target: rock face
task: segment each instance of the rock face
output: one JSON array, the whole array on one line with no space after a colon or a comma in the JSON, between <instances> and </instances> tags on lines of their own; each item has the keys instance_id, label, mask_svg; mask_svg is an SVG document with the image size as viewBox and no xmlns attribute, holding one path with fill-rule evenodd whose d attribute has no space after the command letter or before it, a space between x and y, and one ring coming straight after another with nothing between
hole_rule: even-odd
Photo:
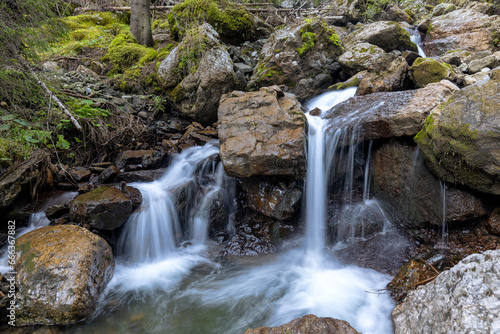
<instances>
[{"instance_id":1,"label":"rock face","mask_svg":"<svg viewBox=\"0 0 500 334\"><path fill-rule=\"evenodd\" d=\"M410 293L403 303L397 306L392 313L397 334L430 333L438 334L443 333L496 333L500 332L500 280L500 250L486 252L482 254L474 254L464 259L451 269L442 273L433 281Z\"/></svg>"},{"instance_id":2,"label":"rock face","mask_svg":"<svg viewBox=\"0 0 500 334\"><path fill-rule=\"evenodd\" d=\"M413 64L410 68L410 76L413 81L418 88L424 87L428 84L438 82L449 77L452 73L450 65L437 62L436 60L428 58L417 58Z\"/></svg>"},{"instance_id":3,"label":"rock face","mask_svg":"<svg viewBox=\"0 0 500 334\"><path fill-rule=\"evenodd\" d=\"M220 96L234 89L237 81L230 55L220 42L219 36L210 24L206 23L201 26L189 32L183 40L169 55L162 63L159 68L158 73L168 94L172 99L179 110L183 115L201 123L211 123L217 120L217 109Z\"/></svg>"},{"instance_id":4,"label":"rock face","mask_svg":"<svg viewBox=\"0 0 500 334\"><path fill-rule=\"evenodd\" d=\"M430 170L441 179L447 182L462 184L483 192L500 195L500 116L498 112L500 105L500 84L499 71L494 71L491 80L481 81L465 88L458 92L443 105L441 113L430 116L426 121L422 130L415 138L421 149Z\"/></svg>"},{"instance_id":5,"label":"rock face","mask_svg":"<svg viewBox=\"0 0 500 334\"><path fill-rule=\"evenodd\" d=\"M16 240L16 268L17 274L16 285L18 289L17 296L16 325L45 324L49 325L74 323L85 319L91 316L96 306L100 294L104 289L114 273L114 261L111 247L100 237L83 228L71 225L44 227L23 235Z\"/></svg>"},{"instance_id":6,"label":"rock face","mask_svg":"<svg viewBox=\"0 0 500 334\"><path fill-rule=\"evenodd\" d=\"M293 24L275 32L264 45L259 56L259 62L247 86L250 89L267 86L283 84L289 86L289 91L295 94L300 101L312 97L333 83L335 73L340 70L336 62L337 58L342 52L342 48L340 38L336 31L327 27L325 22L321 19L306 19L306 20Z\"/></svg>"},{"instance_id":7,"label":"rock face","mask_svg":"<svg viewBox=\"0 0 500 334\"><path fill-rule=\"evenodd\" d=\"M256 92L247 93L235 91L222 97L219 109L219 119L218 130L220 142L220 156L226 172L229 176L246 177L257 175L287 175L299 178L305 173L305 143L306 139L305 128L306 120L300 104L292 94L285 94L276 86L263 88Z\"/></svg>"},{"instance_id":8,"label":"rock face","mask_svg":"<svg viewBox=\"0 0 500 334\"><path fill-rule=\"evenodd\" d=\"M331 318L324 317L320 318L313 315L306 315L303 317L292 321L286 324L276 327L261 327L245 331L244 334L279 334L283 333L296 334L360 334L355 329L351 327L349 323L345 321Z\"/></svg>"},{"instance_id":9,"label":"rock face","mask_svg":"<svg viewBox=\"0 0 500 334\"><path fill-rule=\"evenodd\" d=\"M427 34L423 41L425 54L429 57L439 56L448 51L455 50L474 51L493 50L498 44L498 26L499 22L497 17L480 13L471 9L459 9L442 16L433 17L430 22Z\"/></svg>"},{"instance_id":10,"label":"rock face","mask_svg":"<svg viewBox=\"0 0 500 334\"><path fill-rule=\"evenodd\" d=\"M354 31L345 38L345 46L349 49L360 43L369 43L377 46L388 52L395 50L403 51L408 50L416 52L418 49L416 44L411 41L409 33L396 22L386 21L381 21L362 26L360 29Z\"/></svg>"},{"instance_id":11,"label":"rock face","mask_svg":"<svg viewBox=\"0 0 500 334\"><path fill-rule=\"evenodd\" d=\"M392 140L374 150L372 157L372 190L375 197L379 200L390 220L407 228L413 228L417 226L428 226L426 224L441 225L443 220L443 202L440 182L426 167L416 145L412 143L405 143L404 141ZM485 216L488 212L481 200L472 194L455 188L451 185L447 185L445 201L446 201L446 221L450 227L459 223L464 224Z\"/></svg>"},{"instance_id":12,"label":"rock face","mask_svg":"<svg viewBox=\"0 0 500 334\"><path fill-rule=\"evenodd\" d=\"M365 140L372 139L406 136L414 136L421 129L425 119L430 113L436 112L435 108L448 99L454 92L458 91L458 87L446 80L437 83L431 84L422 89L410 91L382 93L376 93L352 98L336 106L324 116L331 120L330 127L338 128L353 127L359 124L362 128Z\"/></svg>"},{"instance_id":13,"label":"rock face","mask_svg":"<svg viewBox=\"0 0 500 334\"><path fill-rule=\"evenodd\" d=\"M70 208L70 212L69 216L72 221L82 223L89 223L92 227L103 230L111 230L121 226L128 218L132 212L134 206L138 206L138 202L142 202L142 196L139 200L137 197L137 192L133 192L135 197L133 202L126 193L114 187L100 187L96 189L81 195L76 198L69 204Z\"/></svg>"}]
</instances>

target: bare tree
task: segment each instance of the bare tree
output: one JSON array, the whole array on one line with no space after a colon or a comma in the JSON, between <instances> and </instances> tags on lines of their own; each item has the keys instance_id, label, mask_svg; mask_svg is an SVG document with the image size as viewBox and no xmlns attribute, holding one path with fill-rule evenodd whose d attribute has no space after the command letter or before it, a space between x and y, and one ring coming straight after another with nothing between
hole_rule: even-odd
<instances>
[{"instance_id":1,"label":"bare tree","mask_svg":"<svg viewBox=\"0 0 500 334\"><path fill-rule=\"evenodd\" d=\"M139 44L144 45L149 47L153 45L153 41L151 28L150 5L150 0L131 0L131 32L137 40Z\"/></svg>"}]
</instances>

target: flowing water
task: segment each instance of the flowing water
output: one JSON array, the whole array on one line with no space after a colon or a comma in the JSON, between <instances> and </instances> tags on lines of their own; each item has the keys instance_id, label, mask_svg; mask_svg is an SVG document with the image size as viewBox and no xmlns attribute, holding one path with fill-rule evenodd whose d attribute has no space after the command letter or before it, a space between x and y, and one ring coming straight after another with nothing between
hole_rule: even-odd
<instances>
[{"instance_id":1,"label":"flowing water","mask_svg":"<svg viewBox=\"0 0 500 334\"><path fill-rule=\"evenodd\" d=\"M71 330L80 333L243 333L247 328L280 325L307 314L338 318L350 322L353 327L366 334L392 333L390 314L394 306L389 296L375 292L384 288L391 278L372 270L341 264L325 250L325 226L330 218L327 206L329 194L328 183L337 169L335 133L326 132L326 121L318 117L307 115L309 121L308 164L305 199L306 236L286 243L278 254L263 256L217 260L218 245L208 240L211 203L217 198L230 213L234 199L233 181L224 174L222 166L213 157L219 152L215 145L210 144L185 150L172 163L164 177L156 182L132 184L143 193L144 202L140 210L129 219L121 237L115 274L102 296L94 320ZM354 95L355 88L344 91L327 93L309 102L307 108L328 109ZM192 204L179 209L180 198L187 196ZM345 168L354 170L354 156L339 159L352 165ZM227 219L227 229L230 234L233 227L231 219ZM352 180L341 183L348 189L353 187ZM367 190L363 202L370 201ZM182 224L189 225L187 231L183 231ZM369 183L369 177L365 176L365 183Z\"/></svg>"},{"instance_id":2,"label":"flowing water","mask_svg":"<svg viewBox=\"0 0 500 334\"><path fill-rule=\"evenodd\" d=\"M417 45L418 49L418 53L421 57L425 58L426 57L425 53L422 48L422 42L420 33L417 28L411 28L413 29L408 29L408 33L409 31L411 41L415 43Z\"/></svg>"}]
</instances>

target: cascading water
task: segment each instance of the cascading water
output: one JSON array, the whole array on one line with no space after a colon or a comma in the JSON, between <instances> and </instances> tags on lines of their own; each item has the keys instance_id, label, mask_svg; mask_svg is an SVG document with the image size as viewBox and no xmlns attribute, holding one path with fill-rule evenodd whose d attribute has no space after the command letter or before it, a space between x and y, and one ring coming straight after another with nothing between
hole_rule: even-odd
<instances>
[{"instance_id":1,"label":"cascading water","mask_svg":"<svg viewBox=\"0 0 500 334\"><path fill-rule=\"evenodd\" d=\"M421 57L425 58L426 57L425 53L422 48L422 43L421 36L417 28L410 28L412 29L407 29L410 35L410 37L411 41L415 43L417 45L418 49L418 53Z\"/></svg>"},{"instance_id":2,"label":"cascading water","mask_svg":"<svg viewBox=\"0 0 500 334\"><path fill-rule=\"evenodd\" d=\"M82 333L90 333L112 329L120 332L167 333L241 333L252 327L280 325L307 314L345 319L356 329L366 334L392 333L390 314L394 305L389 296L366 292L384 288L391 278L369 269L341 265L325 251L325 226L328 216L327 208L328 184L333 172L343 169L336 166L346 158L336 159L335 147L342 131L331 134L326 131L326 122L320 118L307 115L310 122L308 147L309 151L306 190L306 211L307 231L305 239L286 242L282 253L272 256L230 260L218 264L208 254L212 251L197 246L207 238L208 207L219 197L235 198L231 193L223 194L229 187L221 165L216 168L207 168L212 162L202 163L217 151L216 147L193 148L185 151L177 157L161 180L148 184L134 184L143 193L144 207L128 221L120 245L122 256L117 258L116 272L103 295L94 320L76 331ZM191 194L194 203L189 210L191 246L177 247L180 232L176 226L182 218L182 214L174 210L178 188L187 182L195 182L201 188L197 194ZM309 110L316 107L326 110L354 95L355 87L346 91L326 93L307 104ZM164 237L169 243L168 247L158 240L158 248L142 243L153 242L160 231L165 233ZM211 170L212 175L204 180L194 170ZM186 209L180 211L185 215Z\"/></svg>"}]
</instances>

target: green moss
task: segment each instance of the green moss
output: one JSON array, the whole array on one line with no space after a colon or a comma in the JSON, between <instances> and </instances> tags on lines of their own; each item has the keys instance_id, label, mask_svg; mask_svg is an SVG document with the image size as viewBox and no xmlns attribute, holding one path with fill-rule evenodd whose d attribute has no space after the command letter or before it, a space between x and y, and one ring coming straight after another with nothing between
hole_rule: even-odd
<instances>
[{"instance_id":1,"label":"green moss","mask_svg":"<svg viewBox=\"0 0 500 334\"><path fill-rule=\"evenodd\" d=\"M22 265L25 269L28 274L30 274L34 271L35 267L34 258L36 258L36 256L34 253L30 253L26 255L24 261Z\"/></svg>"},{"instance_id":2,"label":"green moss","mask_svg":"<svg viewBox=\"0 0 500 334\"><path fill-rule=\"evenodd\" d=\"M171 10L168 16L168 21L172 35L177 38L182 37L187 30L198 26L205 22L210 23L219 34L224 42L232 42L244 40L251 37L253 29L253 21L251 16L244 7L224 0L217 1L209 0L187 0L177 5Z\"/></svg>"},{"instance_id":3,"label":"green moss","mask_svg":"<svg viewBox=\"0 0 500 334\"><path fill-rule=\"evenodd\" d=\"M110 61L113 65L113 69L115 73L122 73L127 69L135 65L141 66L146 62L155 60L158 54L156 50L138 44L131 34L127 33L128 34L118 34L108 47L108 52L103 59L105 61Z\"/></svg>"},{"instance_id":4,"label":"green moss","mask_svg":"<svg viewBox=\"0 0 500 334\"><path fill-rule=\"evenodd\" d=\"M430 83L438 82L443 79L447 78L452 73L450 65L437 62L436 60L428 58L417 58L414 63L410 68L410 76L413 81L417 87L423 87Z\"/></svg>"},{"instance_id":5,"label":"green moss","mask_svg":"<svg viewBox=\"0 0 500 334\"><path fill-rule=\"evenodd\" d=\"M302 57L315 46L317 40L317 36L315 33L306 31L302 32L301 30L302 45L301 47L296 49L296 50L300 57Z\"/></svg>"}]
</instances>

